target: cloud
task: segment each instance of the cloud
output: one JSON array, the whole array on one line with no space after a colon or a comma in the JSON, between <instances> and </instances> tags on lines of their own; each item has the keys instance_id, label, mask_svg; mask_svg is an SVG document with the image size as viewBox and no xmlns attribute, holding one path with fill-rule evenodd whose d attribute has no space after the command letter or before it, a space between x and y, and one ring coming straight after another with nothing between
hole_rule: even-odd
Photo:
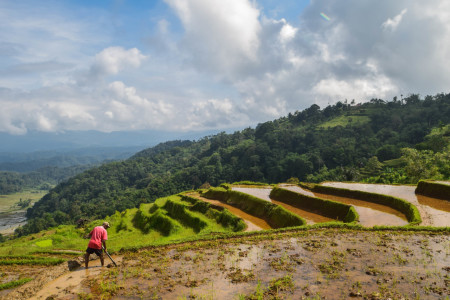
<instances>
[{"instance_id":1,"label":"cloud","mask_svg":"<svg viewBox=\"0 0 450 300\"><path fill-rule=\"evenodd\" d=\"M394 31L399 25L402 20L403 16L406 14L407 10L408 9L403 9L400 14L396 15L393 19L388 19L380 26L386 31Z\"/></svg>"},{"instance_id":2,"label":"cloud","mask_svg":"<svg viewBox=\"0 0 450 300\"><path fill-rule=\"evenodd\" d=\"M272 13L254 0L164 0L171 12L152 19L152 28L143 28L139 39L134 40L125 32L123 41L114 33L117 28L104 27L107 14L95 10L97 17L76 18L57 6L45 5L34 15L28 6L7 0L0 3L0 27L7 28L0 32L0 130L21 135L30 129L45 131L88 130L92 129L105 131L138 129L185 130L223 129L250 126L306 108L316 103L323 107L329 103L350 99L360 102L376 98L390 99L401 94L418 93L423 95L449 91L450 15L450 2L434 0L361 1L349 0L343 5L339 0L313 1L295 19ZM327 22L320 15L321 11L331 17Z\"/></svg>"},{"instance_id":3,"label":"cloud","mask_svg":"<svg viewBox=\"0 0 450 300\"><path fill-rule=\"evenodd\" d=\"M227 1L213 0L193 0L189 1L179 0L165 0L174 10L179 17L184 27L185 35L181 45L185 50L189 52L186 58L198 67L200 67L204 70L216 72L218 70L222 72L229 72L239 68L246 64L247 60L254 61L260 43L258 34L261 28L261 26L258 18L260 13L253 3L247 0L231 0Z\"/></svg>"},{"instance_id":4,"label":"cloud","mask_svg":"<svg viewBox=\"0 0 450 300\"><path fill-rule=\"evenodd\" d=\"M99 52L101 53L96 54L94 63L91 68L90 71L92 75L97 76L113 75L117 74L127 68L138 68L146 57L136 48L126 50L121 47L109 47Z\"/></svg>"}]
</instances>

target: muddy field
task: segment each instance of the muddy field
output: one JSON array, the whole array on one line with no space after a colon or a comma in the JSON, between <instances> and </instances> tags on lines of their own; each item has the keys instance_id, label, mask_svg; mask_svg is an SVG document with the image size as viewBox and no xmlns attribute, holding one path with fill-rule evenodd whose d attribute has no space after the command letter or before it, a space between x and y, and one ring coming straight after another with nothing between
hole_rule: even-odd
<instances>
[{"instance_id":1,"label":"muddy field","mask_svg":"<svg viewBox=\"0 0 450 300\"><path fill-rule=\"evenodd\" d=\"M418 233L377 231L348 231L340 229L322 229L272 234L264 234L218 241L201 242L161 247L124 254L118 268L92 268L90 272L102 271L100 275L78 278L76 274L90 274L82 269L66 275L58 281L53 292L60 292L55 299L245 299L349 299L444 299L449 296L450 273L450 240L448 234L425 232ZM53 294L41 292L38 298L43 299ZM71 285L71 277L77 277L77 286Z\"/></svg>"}]
</instances>

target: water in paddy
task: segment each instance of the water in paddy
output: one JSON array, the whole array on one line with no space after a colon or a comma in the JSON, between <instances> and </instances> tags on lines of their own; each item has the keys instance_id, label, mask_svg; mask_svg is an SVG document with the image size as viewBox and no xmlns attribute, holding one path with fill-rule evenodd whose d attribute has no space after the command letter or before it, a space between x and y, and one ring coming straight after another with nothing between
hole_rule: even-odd
<instances>
[{"instance_id":1,"label":"water in paddy","mask_svg":"<svg viewBox=\"0 0 450 300\"><path fill-rule=\"evenodd\" d=\"M272 189L267 187L261 188L237 187L233 187L232 190L242 192L256 197L264 200L272 202L272 203L283 207L289 211L305 219L308 225L318 223L329 222L334 220L314 213L313 213L293 206L279 201L274 200L270 198L270 193ZM312 193L304 190L297 186L293 185L279 185L283 188L299 193L307 194L308 195L312 195Z\"/></svg>"},{"instance_id":2,"label":"water in paddy","mask_svg":"<svg viewBox=\"0 0 450 300\"><path fill-rule=\"evenodd\" d=\"M248 226L246 231L262 230L267 229L271 229L272 227L264 220L260 218L251 215L235 207L217 200L213 200L204 198L202 198L203 201L219 206L221 206L227 209L233 214L241 218L246 222L247 226Z\"/></svg>"},{"instance_id":3,"label":"water in paddy","mask_svg":"<svg viewBox=\"0 0 450 300\"><path fill-rule=\"evenodd\" d=\"M413 204L417 207L422 218L422 222L421 225L428 226L450 226L450 203L447 201L415 194L415 186L395 185L366 184L356 183L327 182L322 185L341 188L364 191L374 193L383 194L403 199Z\"/></svg>"},{"instance_id":4,"label":"water in paddy","mask_svg":"<svg viewBox=\"0 0 450 300\"><path fill-rule=\"evenodd\" d=\"M359 215L359 220L360 224L364 226L371 227L377 225L402 226L409 224L405 216L400 212L391 208L386 206L364 201L355 199L331 195L319 193L314 193L315 196L319 198L326 199L351 205L353 206Z\"/></svg>"},{"instance_id":5,"label":"water in paddy","mask_svg":"<svg viewBox=\"0 0 450 300\"><path fill-rule=\"evenodd\" d=\"M0 233L3 234L8 234L13 232L15 228L26 223L26 211L15 211L11 212L4 212L0 213Z\"/></svg>"}]
</instances>

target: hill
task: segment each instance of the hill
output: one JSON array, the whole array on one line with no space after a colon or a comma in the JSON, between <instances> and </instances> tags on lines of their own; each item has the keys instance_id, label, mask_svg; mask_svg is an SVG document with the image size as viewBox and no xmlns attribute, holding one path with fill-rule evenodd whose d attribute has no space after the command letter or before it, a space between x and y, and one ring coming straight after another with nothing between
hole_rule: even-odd
<instances>
[{"instance_id":1,"label":"hill","mask_svg":"<svg viewBox=\"0 0 450 300\"><path fill-rule=\"evenodd\" d=\"M318 181L327 180L360 180L380 175L384 167L379 161L399 159L403 152L404 157L399 174L394 172L394 180L403 173L408 181L407 173L419 170L404 164L421 162L413 157L425 155L424 162L430 156L441 155L435 161L432 177L438 179L449 178L448 159L448 135L444 128L450 121L450 94L439 94L422 99L417 95L389 102L377 98L361 105L352 105L340 102L322 109L316 105L273 121L260 124L254 129L249 128L230 134L221 133L194 141L170 141L142 151L125 161L109 163L82 173L57 186L27 211L29 223L18 231L19 235L38 231L59 224L73 222L80 218L100 218L145 203L150 203L161 197L196 188L206 183L217 185L221 183L248 180L267 182L282 182L294 177L300 180ZM419 173L419 178L413 178L416 182L422 176L431 177L428 173ZM425 139L434 129L436 133L431 140ZM412 148L419 144L420 151Z\"/></svg>"}]
</instances>

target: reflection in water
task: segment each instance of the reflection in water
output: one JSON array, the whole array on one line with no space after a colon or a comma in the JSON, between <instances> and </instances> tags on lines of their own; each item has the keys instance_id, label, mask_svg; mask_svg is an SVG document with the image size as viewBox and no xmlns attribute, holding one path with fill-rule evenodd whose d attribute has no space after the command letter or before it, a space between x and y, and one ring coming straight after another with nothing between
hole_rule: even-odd
<instances>
[{"instance_id":1,"label":"reflection in water","mask_svg":"<svg viewBox=\"0 0 450 300\"><path fill-rule=\"evenodd\" d=\"M360 221L361 225L369 227L376 225L403 226L408 224L405 216L400 212L396 210L386 206L382 205L355 199L331 195L318 193L314 193L315 196L321 198L343 203L348 204L354 206L356 210L360 217Z\"/></svg>"},{"instance_id":2,"label":"reflection in water","mask_svg":"<svg viewBox=\"0 0 450 300\"><path fill-rule=\"evenodd\" d=\"M421 225L428 226L450 226L449 202L444 200L427 197L415 194L416 186L394 185L369 184L353 183L331 182L327 182L322 185L355 190L359 190L368 192L388 195L406 200L417 206L422 219Z\"/></svg>"},{"instance_id":3,"label":"reflection in water","mask_svg":"<svg viewBox=\"0 0 450 300\"><path fill-rule=\"evenodd\" d=\"M279 205L283 207L287 210L293 213L298 215L306 220L308 225L318 223L322 223L326 222L335 221L334 219L329 218L313 213L300 209L288 204L279 201L273 200L272 199L272 203Z\"/></svg>"},{"instance_id":4,"label":"reflection in water","mask_svg":"<svg viewBox=\"0 0 450 300\"><path fill-rule=\"evenodd\" d=\"M435 209L447 212L450 212L450 201L447 201L429 197L417 194L416 195L419 204L429 206Z\"/></svg>"}]
</instances>

